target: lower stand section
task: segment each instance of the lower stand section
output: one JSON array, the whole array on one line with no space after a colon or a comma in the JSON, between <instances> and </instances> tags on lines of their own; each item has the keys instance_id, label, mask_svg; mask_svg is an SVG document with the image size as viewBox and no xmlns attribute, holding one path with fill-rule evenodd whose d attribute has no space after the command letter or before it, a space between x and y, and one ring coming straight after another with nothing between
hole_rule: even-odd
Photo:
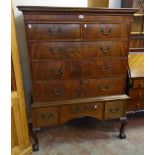
<instances>
[{"instance_id":1,"label":"lower stand section","mask_svg":"<svg viewBox=\"0 0 155 155\"><path fill-rule=\"evenodd\" d=\"M127 117L122 117L124 118L120 118L121 124L121 126L119 136L120 139L125 139L126 138L125 129L126 125L127 127L128 122Z\"/></svg>"}]
</instances>

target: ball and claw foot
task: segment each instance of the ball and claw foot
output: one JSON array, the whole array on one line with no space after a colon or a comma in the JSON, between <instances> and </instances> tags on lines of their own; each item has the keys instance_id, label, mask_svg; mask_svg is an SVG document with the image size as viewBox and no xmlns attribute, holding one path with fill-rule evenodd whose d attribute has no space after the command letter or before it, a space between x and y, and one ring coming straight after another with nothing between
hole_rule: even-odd
<instances>
[{"instance_id":1,"label":"ball and claw foot","mask_svg":"<svg viewBox=\"0 0 155 155\"><path fill-rule=\"evenodd\" d=\"M34 131L32 133L32 137L34 141L34 142L33 146L32 144L33 148L34 153L35 151L39 151L39 143L37 135L38 131L35 129L31 130Z\"/></svg>"},{"instance_id":2,"label":"ball and claw foot","mask_svg":"<svg viewBox=\"0 0 155 155\"><path fill-rule=\"evenodd\" d=\"M40 144L36 143L34 144L33 145L33 152L38 151L39 151L39 145Z\"/></svg>"},{"instance_id":3,"label":"ball and claw foot","mask_svg":"<svg viewBox=\"0 0 155 155\"><path fill-rule=\"evenodd\" d=\"M126 117L122 117L124 118L120 118L121 124L121 126L119 136L120 139L125 139L126 137L125 131L125 127L128 123L128 121Z\"/></svg>"}]
</instances>

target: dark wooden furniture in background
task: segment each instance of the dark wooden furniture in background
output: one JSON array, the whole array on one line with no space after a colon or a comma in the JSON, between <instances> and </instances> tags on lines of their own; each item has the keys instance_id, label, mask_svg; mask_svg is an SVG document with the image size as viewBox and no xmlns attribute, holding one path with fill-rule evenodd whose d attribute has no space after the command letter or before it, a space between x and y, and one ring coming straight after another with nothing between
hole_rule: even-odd
<instances>
[{"instance_id":1,"label":"dark wooden furniture in background","mask_svg":"<svg viewBox=\"0 0 155 155\"><path fill-rule=\"evenodd\" d=\"M46 7L24 6L19 6L18 9L22 11L24 15L25 26L27 38L28 50L32 81L33 95L32 113L33 127L35 132L37 128L63 124L71 119L87 116L95 117L100 120L105 120L121 118L120 138L126 138L124 131L127 124L126 115L128 97L125 93L126 87L127 68L129 40L131 25L133 18L133 14L138 10L134 9L113 9L91 8L62 8ZM35 149L38 150L38 140L36 139Z\"/></svg>"},{"instance_id":2,"label":"dark wooden furniture in background","mask_svg":"<svg viewBox=\"0 0 155 155\"><path fill-rule=\"evenodd\" d=\"M122 8L138 8L138 13L137 11L135 15L134 13L134 21L132 25L131 32L130 48L130 52L144 52L144 0L122 0Z\"/></svg>"},{"instance_id":3,"label":"dark wooden furniture in background","mask_svg":"<svg viewBox=\"0 0 155 155\"><path fill-rule=\"evenodd\" d=\"M138 11L135 15L134 13L134 21L132 25L131 32L130 46L129 61L129 67L131 74L131 83L130 87L129 92L130 99L128 103L128 111L129 113L144 110L144 0L122 0L122 7L125 8L138 8Z\"/></svg>"},{"instance_id":4,"label":"dark wooden furniture in background","mask_svg":"<svg viewBox=\"0 0 155 155\"><path fill-rule=\"evenodd\" d=\"M139 54L130 54L129 57L129 64L131 75L131 82L130 86L129 93L130 100L128 100L128 113L130 113L144 110L144 56L145 55L137 53Z\"/></svg>"}]
</instances>

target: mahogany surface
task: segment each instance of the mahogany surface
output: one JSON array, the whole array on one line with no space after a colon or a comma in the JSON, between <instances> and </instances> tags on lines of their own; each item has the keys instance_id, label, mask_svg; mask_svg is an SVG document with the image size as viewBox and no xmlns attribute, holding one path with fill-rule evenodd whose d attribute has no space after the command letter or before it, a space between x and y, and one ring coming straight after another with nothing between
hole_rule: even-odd
<instances>
[{"instance_id":1,"label":"mahogany surface","mask_svg":"<svg viewBox=\"0 0 155 155\"><path fill-rule=\"evenodd\" d=\"M24 16L26 36L27 36L27 41L33 93L32 116L33 127L36 128L41 127L52 126L62 124L72 119L80 117L89 116L102 120L107 119L114 119L124 117L127 109L127 102L128 96L125 95L128 60L129 43L129 39L131 28L131 24L133 20L133 15L138 9L115 9L93 8L64 8L50 7L28 6L18 6L18 9L22 11ZM120 138L125 138L124 130L126 123L125 118L123 122L120 131Z\"/></svg>"}]
</instances>

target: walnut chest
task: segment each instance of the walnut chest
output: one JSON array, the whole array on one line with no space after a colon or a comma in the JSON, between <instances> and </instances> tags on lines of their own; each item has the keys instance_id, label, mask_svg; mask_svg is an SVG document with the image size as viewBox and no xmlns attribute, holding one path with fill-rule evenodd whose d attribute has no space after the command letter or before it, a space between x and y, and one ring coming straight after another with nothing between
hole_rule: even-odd
<instances>
[{"instance_id":1,"label":"walnut chest","mask_svg":"<svg viewBox=\"0 0 155 155\"><path fill-rule=\"evenodd\" d=\"M18 9L22 11L24 15L25 27L28 48L29 62L30 66L33 92L32 117L34 128L51 126L63 124L71 119L86 116L94 117L101 120L105 120L119 118L125 116L128 96L126 94L126 85L127 69L129 45L129 40L131 25L133 18L133 13L135 13L136 9L114 9L92 8L64 8L46 7L24 6L19 6Z\"/></svg>"}]
</instances>

